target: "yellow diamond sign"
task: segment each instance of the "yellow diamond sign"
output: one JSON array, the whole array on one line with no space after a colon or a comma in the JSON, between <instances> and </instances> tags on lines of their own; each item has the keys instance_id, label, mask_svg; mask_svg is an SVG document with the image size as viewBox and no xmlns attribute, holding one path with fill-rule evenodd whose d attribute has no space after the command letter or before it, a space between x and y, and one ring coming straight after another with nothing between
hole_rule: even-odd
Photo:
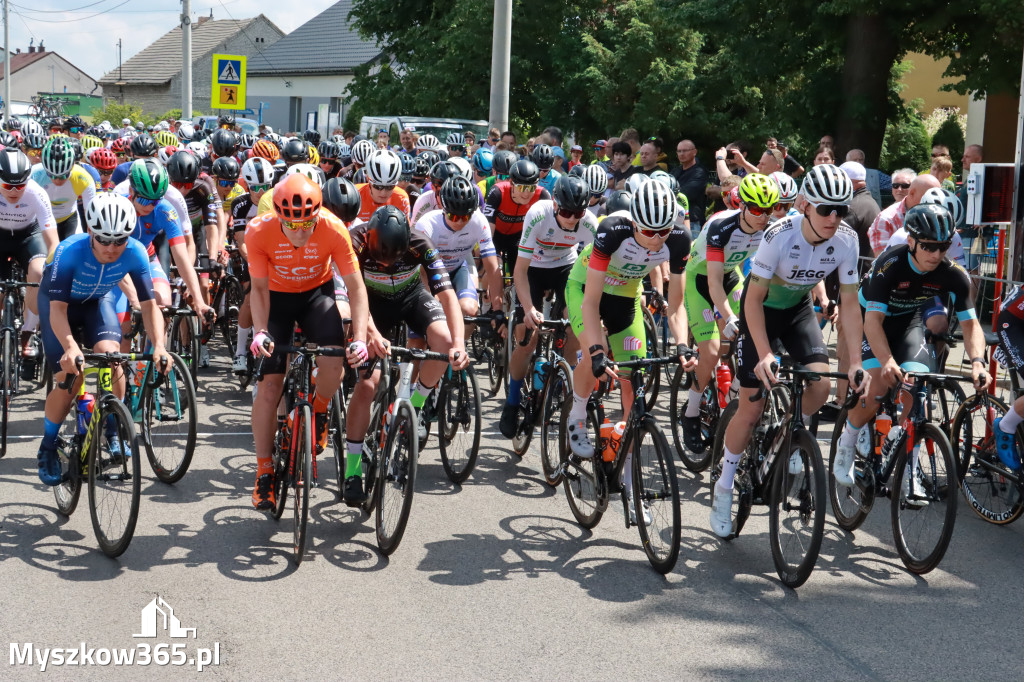
<instances>
[{"instance_id":1,"label":"yellow diamond sign","mask_svg":"<svg viewBox=\"0 0 1024 682\"><path fill-rule=\"evenodd\" d=\"M227 109L240 110L246 108L246 70L247 56L241 55L212 54L213 74L213 84L211 90L211 106L215 109Z\"/></svg>"}]
</instances>

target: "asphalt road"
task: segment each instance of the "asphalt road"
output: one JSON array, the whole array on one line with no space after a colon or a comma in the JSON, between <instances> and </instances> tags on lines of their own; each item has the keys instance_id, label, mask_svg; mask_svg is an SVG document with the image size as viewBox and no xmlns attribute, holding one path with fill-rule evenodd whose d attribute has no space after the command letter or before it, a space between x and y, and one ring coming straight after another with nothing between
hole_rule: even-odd
<instances>
[{"instance_id":1,"label":"asphalt road","mask_svg":"<svg viewBox=\"0 0 1024 682\"><path fill-rule=\"evenodd\" d=\"M214 368L202 372L199 446L190 472L174 487L155 481L146 462L139 527L127 552L115 561L98 552L85 499L70 519L58 515L51 492L37 481L35 455L42 428L42 393L17 397L11 425L16 440L0 466L0 639L7 647L2 679L37 677L41 664L22 662L30 643L35 657L48 648L93 650L93 666L49 665L44 675L56 679L133 679L193 675L197 649L216 651L219 660L202 674L231 679L568 679L595 678L656 679L1018 679L1024 677L1015 633L1021 609L1011 596L1019 593L1022 524L999 528L982 522L962 503L951 547L939 569L920 578L905 571L892 544L888 505L880 503L861 529L850 535L829 522L817 567L807 584L795 592L780 585L772 565L764 509L757 507L741 538L724 544L708 530L709 483L679 468L684 529L681 557L673 573L663 577L651 570L634 529L626 530L614 506L592 532L576 526L562 492L544 485L537 449L518 460L497 431L499 404L494 398L484 403L484 438L476 471L461 489L447 482L434 441L422 456L411 520L401 547L389 560L376 549L372 519L339 503L331 458L321 457L321 486L312 494L309 553L298 569L291 560L291 517L274 522L249 504L255 468L249 432L249 397L228 379L226 358L216 358ZM155 652L160 644L180 646L182 666L103 666L101 649L128 647ZM173 638L160 627L157 638L132 637L147 632L142 610L158 596L174 610L167 622L196 630L196 637Z\"/></svg>"}]
</instances>

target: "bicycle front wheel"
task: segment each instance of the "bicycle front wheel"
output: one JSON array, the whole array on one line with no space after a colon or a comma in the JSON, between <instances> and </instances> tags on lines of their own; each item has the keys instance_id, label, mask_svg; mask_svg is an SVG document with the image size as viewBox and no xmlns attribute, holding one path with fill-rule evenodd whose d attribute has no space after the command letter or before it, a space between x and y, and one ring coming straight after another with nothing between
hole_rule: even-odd
<instances>
[{"instance_id":1,"label":"bicycle front wheel","mask_svg":"<svg viewBox=\"0 0 1024 682\"><path fill-rule=\"evenodd\" d=\"M2 394L0 398L0 457L6 456L7 447L8 427L10 406L14 390L14 378L17 368L15 354L14 332L6 329L3 333L0 345L0 361L2 365L0 369L3 373L1 388Z\"/></svg>"},{"instance_id":2,"label":"bicycle front wheel","mask_svg":"<svg viewBox=\"0 0 1024 682\"><path fill-rule=\"evenodd\" d=\"M378 465L377 484L376 532L379 550L386 555L391 555L398 547L404 534L410 513L413 495L418 453L418 443L415 412L408 400L399 400L396 404L393 418L388 430L386 442Z\"/></svg>"},{"instance_id":3,"label":"bicycle front wheel","mask_svg":"<svg viewBox=\"0 0 1024 682\"><path fill-rule=\"evenodd\" d=\"M563 413L571 407L573 386L571 369L565 360L560 359L545 382L541 419L541 459L543 472L546 483L554 488L562 481L560 466L564 435L561 422Z\"/></svg>"},{"instance_id":4,"label":"bicycle front wheel","mask_svg":"<svg viewBox=\"0 0 1024 682\"><path fill-rule=\"evenodd\" d=\"M167 350L180 356L188 369L194 385L197 385L197 376L200 351L200 341L197 317L190 315L178 315L173 318L168 330Z\"/></svg>"},{"instance_id":5,"label":"bicycle front wheel","mask_svg":"<svg viewBox=\"0 0 1024 682\"><path fill-rule=\"evenodd\" d=\"M334 396L328 409L329 420L328 427L328 438L333 454L336 467L336 474L339 496L343 496L345 472L345 465L347 454L344 430L346 412L344 394L340 386Z\"/></svg>"},{"instance_id":6,"label":"bicycle front wheel","mask_svg":"<svg viewBox=\"0 0 1024 682\"><path fill-rule=\"evenodd\" d=\"M830 452L828 484L832 509L838 525L845 530L851 532L859 528L872 508L874 499L873 486L866 478L871 475L869 462L858 452L855 457L855 482L853 486L845 486L836 482L833 474L838 448L838 444L847 422L847 411L844 407L836 418ZM873 436L875 427L872 419L864 427Z\"/></svg>"},{"instance_id":7,"label":"bicycle front wheel","mask_svg":"<svg viewBox=\"0 0 1024 682\"><path fill-rule=\"evenodd\" d=\"M131 416L123 403L109 395L96 409L102 409L96 430L93 434L88 464L89 504L93 528L101 550L110 557L117 557L126 550L132 539L138 516L141 491L140 457Z\"/></svg>"},{"instance_id":8,"label":"bicycle front wheel","mask_svg":"<svg viewBox=\"0 0 1024 682\"><path fill-rule=\"evenodd\" d=\"M984 396L976 394L961 404L953 420L951 430L951 443L958 468L958 473L962 494L976 514L989 523L1000 525L1012 523L1024 513L1024 498L1021 493L1021 487L1016 481L1018 474L1007 469L998 456L994 436L994 421L1004 416L1008 408L1001 400L993 396ZM1018 452L1023 448L1019 433L1015 438Z\"/></svg>"},{"instance_id":9,"label":"bicycle front wheel","mask_svg":"<svg viewBox=\"0 0 1024 682\"><path fill-rule=\"evenodd\" d=\"M306 543L310 490L312 479L312 457L313 447L312 442L313 418L309 404L305 404L296 409L293 434L295 453L294 463L295 469L292 479L293 519L293 557L297 566L303 561Z\"/></svg>"},{"instance_id":10,"label":"bicycle front wheel","mask_svg":"<svg viewBox=\"0 0 1024 682\"><path fill-rule=\"evenodd\" d=\"M827 492L824 467L816 440L804 429L798 429L792 436L791 451L779 453L771 483L772 491L769 509L769 525L772 554L778 575L783 583L792 588L798 587L808 580L817 560L824 531Z\"/></svg>"},{"instance_id":11,"label":"bicycle front wheel","mask_svg":"<svg viewBox=\"0 0 1024 682\"><path fill-rule=\"evenodd\" d=\"M595 447L595 455L589 459L584 459L572 454L567 438L563 437L559 441L563 471L562 484L570 510L577 521L582 527L590 529L596 526L602 518L608 493L603 471L602 448L599 425L603 420L603 415L588 407L587 416L589 435ZM564 405L560 422L560 432L567 434L568 418L571 402Z\"/></svg>"},{"instance_id":12,"label":"bicycle front wheel","mask_svg":"<svg viewBox=\"0 0 1024 682\"><path fill-rule=\"evenodd\" d=\"M666 438L652 418L648 418L639 425L633 445L632 478L632 500L639 531L645 552L651 564L658 573L666 574L674 568L679 554L681 530L681 516L678 485L672 456Z\"/></svg>"},{"instance_id":13,"label":"bicycle front wheel","mask_svg":"<svg viewBox=\"0 0 1024 682\"><path fill-rule=\"evenodd\" d=\"M956 467L949 442L940 428L932 423L924 423L917 428L912 446L918 451L918 466L913 473L907 471L909 453L905 449L896 461L891 499L891 513L894 538L898 553L908 570L916 574L924 574L934 569L942 559L949 545L955 524L957 496Z\"/></svg>"},{"instance_id":14,"label":"bicycle front wheel","mask_svg":"<svg viewBox=\"0 0 1024 682\"><path fill-rule=\"evenodd\" d=\"M651 358L661 357L666 350L659 348L657 329L652 313L646 306L642 306L642 313L646 337L646 357ZM644 378L645 394L645 406L648 411L653 411L660 388L662 368L656 366L649 368Z\"/></svg>"},{"instance_id":15,"label":"bicycle front wheel","mask_svg":"<svg viewBox=\"0 0 1024 682\"><path fill-rule=\"evenodd\" d=\"M453 483L461 485L472 472L477 460L481 434L481 412L480 399L475 377L469 369L451 373L439 401L439 435L441 459L446 474Z\"/></svg>"},{"instance_id":16,"label":"bicycle front wheel","mask_svg":"<svg viewBox=\"0 0 1024 682\"><path fill-rule=\"evenodd\" d=\"M169 484L176 483L186 474L194 455L197 435L197 413L195 389L188 368L182 358L171 352L172 362L164 379L155 389L150 384L157 367L151 362L145 375L142 428L147 457L155 474L160 481Z\"/></svg>"}]
</instances>

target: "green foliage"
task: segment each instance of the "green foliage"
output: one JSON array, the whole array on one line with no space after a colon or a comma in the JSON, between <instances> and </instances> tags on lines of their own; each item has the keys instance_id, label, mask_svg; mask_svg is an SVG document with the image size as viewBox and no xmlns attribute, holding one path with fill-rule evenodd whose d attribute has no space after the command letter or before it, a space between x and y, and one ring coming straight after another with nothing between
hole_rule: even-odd
<instances>
[{"instance_id":1,"label":"green foliage","mask_svg":"<svg viewBox=\"0 0 1024 682\"><path fill-rule=\"evenodd\" d=\"M915 109L908 109L905 114L887 125L879 163L879 167L887 172L906 167L919 171L930 167L930 141L922 117Z\"/></svg>"},{"instance_id":2,"label":"green foliage","mask_svg":"<svg viewBox=\"0 0 1024 682\"><path fill-rule=\"evenodd\" d=\"M171 109L165 112L156 119L159 120L171 120L172 118L175 120L180 120L182 115L182 108L174 108L176 109ZM193 109L192 116L201 116L205 114L197 109Z\"/></svg>"},{"instance_id":3,"label":"green foliage","mask_svg":"<svg viewBox=\"0 0 1024 682\"><path fill-rule=\"evenodd\" d=\"M962 158L965 145L965 141L963 131L961 128L958 115L954 112L951 112L932 137L931 142L932 146L939 144L945 145L949 148L951 158L954 164L954 168L957 168L957 162Z\"/></svg>"},{"instance_id":4,"label":"green foliage","mask_svg":"<svg viewBox=\"0 0 1024 682\"><path fill-rule=\"evenodd\" d=\"M92 119L96 122L107 120L114 126L120 126L121 122L124 118L130 118L133 124L137 121L141 121L148 125L156 123L159 120L148 114L144 114L141 106L128 103L126 104L121 104L112 99L107 101L105 107L94 109L91 113Z\"/></svg>"}]
</instances>

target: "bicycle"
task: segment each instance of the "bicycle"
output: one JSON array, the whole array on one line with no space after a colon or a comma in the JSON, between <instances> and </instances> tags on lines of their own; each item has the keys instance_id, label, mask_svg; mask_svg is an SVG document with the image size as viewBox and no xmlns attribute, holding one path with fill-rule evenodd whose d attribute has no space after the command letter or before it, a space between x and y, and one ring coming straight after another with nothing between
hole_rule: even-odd
<instances>
[{"instance_id":1,"label":"bicycle","mask_svg":"<svg viewBox=\"0 0 1024 682\"><path fill-rule=\"evenodd\" d=\"M907 413L905 426L898 428L899 392L906 389L898 383L881 398L878 415L886 414L892 422L891 430L884 438L876 431L874 418L864 428L856 452L854 486L842 486L830 475L829 488L833 511L839 526L851 532L861 525L870 511L876 497L889 497L894 541L902 562L914 574L924 574L934 569L942 559L949 545L955 524L957 495L953 491L957 482L957 467L949 440L932 418L931 389L965 378L936 373L910 372L903 379L912 378L912 404ZM830 455L829 472L833 471L839 437L846 423L846 409L837 418ZM920 452L914 472L918 485L912 485L907 473L915 450Z\"/></svg>"},{"instance_id":2,"label":"bicycle","mask_svg":"<svg viewBox=\"0 0 1024 682\"><path fill-rule=\"evenodd\" d=\"M680 548L681 518L678 485L673 461L666 439L644 400L646 370L657 371L662 366L678 362L678 357L667 358L646 358L618 363L616 367L633 369L629 378L635 397L613 462L604 462L600 454L608 444L600 434L600 426L604 421L604 410L599 397L593 393L587 403L587 417L595 448L595 456L586 460L571 453L566 437L571 401L564 402L560 420L560 462L559 473L570 510L581 527L592 529L599 523L609 504L611 493L620 492L626 528L637 525L644 551L653 568L662 575L670 572L676 564ZM629 491L622 483L627 460L631 462ZM630 518L630 503L636 520Z\"/></svg>"},{"instance_id":3,"label":"bicycle","mask_svg":"<svg viewBox=\"0 0 1024 682\"><path fill-rule=\"evenodd\" d=\"M58 434L57 449L63 472L63 481L53 488L58 511L69 517L77 507L83 479L88 481L90 514L95 535L100 548L107 556L116 557L122 554L130 544L138 518L141 490L140 460L132 418L123 402L112 393L112 366L121 363L152 359L152 355L115 353L88 353L76 358L76 366L83 377L79 382L73 409ZM98 393L91 404L86 400L85 375L97 374ZM69 375L58 385L72 394L76 377ZM158 372L149 385L152 391L164 380ZM100 366L91 368L83 368L86 361Z\"/></svg>"},{"instance_id":4,"label":"bicycle","mask_svg":"<svg viewBox=\"0 0 1024 682\"><path fill-rule=\"evenodd\" d=\"M210 293L211 306L217 311L218 316L215 322L205 326L200 333L200 344L206 346L218 329L224 338L229 358L233 360L237 342L238 328L238 315L245 298L245 290L239 278L233 273L233 269L226 270L219 264L212 264L210 268L196 268L197 273L207 272L215 276L211 276ZM228 252L232 259L232 263L240 262L237 247L228 247Z\"/></svg>"},{"instance_id":5,"label":"bicycle","mask_svg":"<svg viewBox=\"0 0 1024 682\"><path fill-rule=\"evenodd\" d=\"M735 375L735 360L732 350L734 345L729 343L729 349L720 359L701 395L699 415L701 426L701 435L704 446L700 452L691 451L685 445L682 422L686 405L686 394L697 379L695 372L686 372L680 367L676 369L671 383L670 404L669 408L674 444L680 460L687 469L695 473L703 472L710 464L712 455L711 451L717 426L726 407L737 396L737 391L731 388L732 379Z\"/></svg>"},{"instance_id":6,"label":"bicycle","mask_svg":"<svg viewBox=\"0 0 1024 682\"><path fill-rule=\"evenodd\" d=\"M8 273L6 278L0 281L0 289L3 299L2 317L0 317L0 392L0 457L5 456L7 449L8 427L11 400L18 393L22 358L20 338L23 321L23 290L27 287L39 287L38 283L24 282L19 268L14 261L9 260L5 263ZM42 360L41 356L37 354L36 361Z\"/></svg>"},{"instance_id":7,"label":"bicycle","mask_svg":"<svg viewBox=\"0 0 1024 682\"><path fill-rule=\"evenodd\" d=\"M742 455L734 480L736 508L731 535L725 540L731 540L739 536L754 503L769 506L769 533L773 562L782 584L794 589L805 583L815 566L824 534L826 486L824 465L817 442L803 422L802 403L805 384L825 378L846 379L847 374L812 371L795 363L787 356L782 356L781 366L773 365L779 381L769 389L762 388L749 399L753 402L764 399L762 414ZM716 431L712 456L711 486L715 486L720 476L727 426L739 408L739 398L730 402L723 412ZM800 469L795 472L794 455L799 455ZM849 406L857 398L854 394L846 401ZM791 531L791 537L783 537L786 530Z\"/></svg>"}]
</instances>

